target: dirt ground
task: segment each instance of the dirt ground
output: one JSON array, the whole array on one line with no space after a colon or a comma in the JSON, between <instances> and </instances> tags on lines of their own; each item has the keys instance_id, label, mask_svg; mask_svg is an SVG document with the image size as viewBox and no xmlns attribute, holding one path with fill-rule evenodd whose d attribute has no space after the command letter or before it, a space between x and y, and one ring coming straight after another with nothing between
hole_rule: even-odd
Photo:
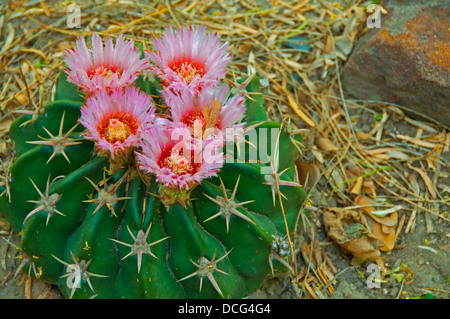
<instances>
[{"instance_id":1,"label":"dirt ground","mask_svg":"<svg viewBox=\"0 0 450 319\"><path fill-rule=\"evenodd\" d=\"M337 279L333 294L326 298L339 299L386 299L425 298L428 292L433 298L448 299L450 268L450 248L448 244L448 238L443 238L442 234L448 234L450 226L436 220L434 233L427 233L425 219L422 215L417 222L415 231L404 238L405 247L383 256L387 267L391 269L402 264L414 274L414 279L410 284L406 285L389 276L377 287L368 285L367 278L375 273L367 269L373 262L367 262L360 266L352 267L351 256L342 253L337 246L330 242L322 228L315 228L316 233L327 254L339 272L345 271ZM297 298L297 293L293 286L289 277L269 279L265 286L253 294L251 298ZM423 246L426 238L431 247L444 247L436 253L417 247ZM299 264L304 262L299 258Z\"/></svg>"},{"instance_id":2,"label":"dirt ground","mask_svg":"<svg viewBox=\"0 0 450 319\"><path fill-rule=\"evenodd\" d=\"M280 79L278 62L286 68L285 61L277 56L269 63L266 59L271 39L244 28L245 35L234 44L237 49L245 38L253 45L254 57L238 58L236 66L248 65L253 59L258 70L271 88L266 88L267 106L273 118L287 119L305 135L305 145L301 160L318 170L314 184L306 187L309 203L305 208L309 213L299 230L299 237L306 243L312 246L312 239L316 240L316 251L320 251L332 276L319 277L314 271L314 267L308 267L304 254L298 252L296 256L297 273L271 279L260 289L250 294L250 298L299 299L316 298L359 299L450 298L450 229L449 216L450 154L445 136L450 136L446 129L435 124L410 119L394 106L380 103L372 104L348 103L348 114L353 120L356 133L377 135L377 139L360 139L361 149L370 150L373 146L390 138L404 149L403 155L391 153L389 157L378 156L397 169L390 175L364 175L364 181L368 183L366 193L360 191L359 195L368 193L375 188L378 197L390 199L405 207L399 211L398 220L403 216L403 224L397 222L395 248L380 254L387 273L379 279L379 285L368 281L375 273L371 265L376 265L375 261L367 261L355 266L352 255L343 251L327 236L322 216L327 207L351 207L357 205L350 189L354 190L355 182L349 183L349 187L342 188L336 174L349 168L357 156L342 155L335 149L323 148L317 141L318 131L327 133L337 149L346 148L345 137L349 133L341 128L348 125L343 115L339 125L327 127L330 114L325 112L323 106L326 102L336 114L344 114L338 90L333 91L334 96L328 100L319 100L331 93L324 88L335 87L334 58L324 53L327 29L314 24L313 14L331 8L320 1L306 1L304 7L313 29L307 31L315 37L321 29L325 36L317 36L318 45L313 43L308 54L287 51L287 58L295 63L287 63L289 69L300 65L306 68L298 87L290 87L292 79ZM17 234L11 233L7 221L0 215L0 299L45 298L49 299L62 298L57 288L29 276L20 269L22 264ZM442 143L444 151L438 154L442 164L432 168L426 160L434 148L419 149L409 140L398 138L406 136L415 137L421 141L422 132L427 143ZM291 100L286 100L286 89L298 94L298 101L306 119L310 117L323 126L312 128L299 119L297 112L293 112ZM5 71L1 78L3 83L11 83L11 96L2 93L1 103L10 98L16 108L21 108L20 96L14 95L21 87L13 80L9 81ZM74 41L74 36L54 30L49 36L55 43L63 47ZM210 7L208 13L226 9L231 13L241 12L232 8L248 1L229 1L233 6ZM33 22L25 17L10 20L16 28L15 38L21 34L20 27ZM164 24L172 18L190 20L174 9L157 21ZM429 199L429 181L413 168L426 172L438 194L436 200ZM7 139L4 126L8 123L7 112L2 108L0 127L2 143ZM414 197L404 189L412 183L407 177L414 174L419 196ZM51 69L44 76L50 84L44 86L44 92L50 95L56 69ZM55 45L52 49L39 37L33 45L49 50L48 56L61 50ZM39 20L49 23L55 21L55 17L45 17L45 9L38 8ZM136 14L131 16L131 20L140 19L143 10L140 6ZM276 16L275 20L282 28L290 24ZM0 51L6 39L4 26L0 38ZM432 138L444 131L444 142ZM346 33L345 29L336 27L332 30L337 34ZM381 154L365 153L370 161ZM251 51L244 46L238 57ZM217 27L216 20L206 21L212 27ZM53 61L61 61L61 55L56 54ZM340 170L330 169L335 161ZM241 25L248 22L246 16L242 16ZM292 6L300 5L303 1L293 1ZM346 1L327 1L332 4L340 2L344 5ZM281 16L291 14L287 11L281 11ZM322 59L323 63L317 69L318 61ZM341 176L340 181L345 183L346 177ZM224 27L220 32L231 32ZM111 11L111 20L117 16ZM423 209L415 209L418 205L423 205ZM265 67L258 69L258 62ZM8 17L4 9L1 15ZM276 75L271 78L270 69ZM388 177L395 181L389 184ZM305 67L314 64L314 68ZM417 213L413 219L413 210ZM101 24L101 17L96 21Z\"/></svg>"}]
</instances>

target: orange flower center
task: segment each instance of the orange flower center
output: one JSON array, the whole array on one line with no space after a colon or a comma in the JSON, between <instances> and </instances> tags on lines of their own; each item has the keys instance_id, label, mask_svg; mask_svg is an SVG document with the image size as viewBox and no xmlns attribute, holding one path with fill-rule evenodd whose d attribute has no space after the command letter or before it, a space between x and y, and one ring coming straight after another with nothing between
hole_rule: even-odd
<instances>
[{"instance_id":1,"label":"orange flower center","mask_svg":"<svg viewBox=\"0 0 450 319\"><path fill-rule=\"evenodd\" d=\"M201 111L199 110L197 110L185 115L181 120L182 123L193 129L195 128L195 125L200 125L201 128L205 123L205 119Z\"/></svg>"},{"instance_id":2,"label":"orange flower center","mask_svg":"<svg viewBox=\"0 0 450 319\"><path fill-rule=\"evenodd\" d=\"M132 134L136 134L138 128L138 124L135 118L131 115L125 112L116 112L116 113L108 115L102 120L98 126L98 131L100 134L100 136L112 144L118 141L118 142L122 143Z\"/></svg>"},{"instance_id":3,"label":"orange flower center","mask_svg":"<svg viewBox=\"0 0 450 319\"><path fill-rule=\"evenodd\" d=\"M182 58L180 59L174 60L171 66L171 69L185 79L185 80L188 85L196 75L200 75L201 77L205 74L205 70L204 66L200 63L196 61L192 61L191 59Z\"/></svg>"},{"instance_id":4,"label":"orange flower center","mask_svg":"<svg viewBox=\"0 0 450 319\"><path fill-rule=\"evenodd\" d=\"M222 105L219 101L213 100L211 106L205 105L201 110L197 108L193 111L185 115L181 120L182 124L183 123L192 129L194 137L198 137L202 138L203 134L207 128L216 128L220 127L221 121L220 117L220 113Z\"/></svg>"},{"instance_id":5,"label":"orange flower center","mask_svg":"<svg viewBox=\"0 0 450 319\"><path fill-rule=\"evenodd\" d=\"M160 167L165 167L169 169L174 173L178 175L188 174L192 174L196 172L198 167L198 163L194 163L194 158L193 154L185 156L183 149L174 149L174 147L166 146L163 150L158 163Z\"/></svg>"},{"instance_id":6,"label":"orange flower center","mask_svg":"<svg viewBox=\"0 0 450 319\"><path fill-rule=\"evenodd\" d=\"M103 77L108 77L109 79L113 76L112 75L116 73L120 79L121 73L122 73L120 69L111 67L106 67L108 66L101 65L88 72L88 76L90 80L91 79L96 75Z\"/></svg>"}]
</instances>

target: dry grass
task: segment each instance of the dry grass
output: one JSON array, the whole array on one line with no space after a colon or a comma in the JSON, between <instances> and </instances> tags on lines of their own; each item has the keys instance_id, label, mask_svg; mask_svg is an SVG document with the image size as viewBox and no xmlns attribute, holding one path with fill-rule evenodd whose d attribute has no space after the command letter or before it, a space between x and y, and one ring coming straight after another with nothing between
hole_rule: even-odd
<instances>
[{"instance_id":1,"label":"dry grass","mask_svg":"<svg viewBox=\"0 0 450 319\"><path fill-rule=\"evenodd\" d=\"M7 134L11 121L23 112L39 112L40 107L52 99L58 72L63 68L63 49L73 46L76 36L88 36L94 31L106 36L116 36L122 34L151 48L151 36L161 33L168 24L175 26L201 24L222 35L222 39L230 42L233 61L229 69L229 78L240 78L256 71L263 82L266 106L272 119L283 122L294 133L303 132L302 158L298 162L300 180L310 195L305 208L311 211L309 217L302 215L305 241L301 248L301 255L306 264L290 276L299 298L325 298L333 293L334 280L340 275L314 234L313 226L320 226L320 216L323 206L332 205L356 210L365 214L376 224L383 225L388 217L395 221L395 226L387 233L380 234L386 242L385 252L398 248L397 239L413 231L416 217L420 213L449 223L449 185L439 181L449 178L449 162L441 155L449 150L450 133L438 125L414 120L406 116L400 107L384 103L345 100L340 81L342 67L352 47L356 37L365 32L365 7L370 2L361 0L333 2L323 0L265 1L240 0L216 1L77 1L81 8L81 29L68 29L66 23L68 2L12 1L8 8L5 4L0 10L0 80L3 85L0 91L0 154L3 165L2 177L6 183L8 166L14 156ZM362 114L373 114L369 129L360 126ZM291 39L304 38L303 47L293 48L286 44ZM394 123L409 123L409 134L396 131Z\"/></svg>"}]
</instances>

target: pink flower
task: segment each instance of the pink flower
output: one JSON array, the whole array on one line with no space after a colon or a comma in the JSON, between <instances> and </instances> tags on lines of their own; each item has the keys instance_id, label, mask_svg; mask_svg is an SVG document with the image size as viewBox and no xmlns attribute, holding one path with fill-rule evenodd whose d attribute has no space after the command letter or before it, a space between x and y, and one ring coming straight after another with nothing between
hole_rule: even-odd
<instances>
[{"instance_id":1,"label":"pink flower","mask_svg":"<svg viewBox=\"0 0 450 319\"><path fill-rule=\"evenodd\" d=\"M166 92L163 94L166 102L170 108L173 121L176 123L180 123L191 130L194 137L201 138L207 138L209 134L217 134L219 130L221 134L227 134L226 130L240 132L239 130L243 129L245 124L242 121L246 112L244 95L238 94L230 97L230 91L227 84L221 84L215 87L211 85L207 86L197 95L187 90L183 90L177 94L170 92Z\"/></svg>"},{"instance_id":2,"label":"pink flower","mask_svg":"<svg viewBox=\"0 0 450 319\"><path fill-rule=\"evenodd\" d=\"M175 32L169 25L167 29L163 34L161 39L154 38L154 49L157 51L153 53L147 51L147 56L153 63L149 67L161 80L167 90L178 92L187 86L191 92L198 93L202 88L208 84L214 84L225 77L227 64L230 60L230 54L226 52L229 43L221 44L220 37L217 33L213 34L207 34L203 25L200 29L194 27L182 28Z\"/></svg>"},{"instance_id":3,"label":"pink flower","mask_svg":"<svg viewBox=\"0 0 450 319\"><path fill-rule=\"evenodd\" d=\"M145 171L156 175L158 182L167 187L179 189L189 189L197 184L204 179L216 175L217 171L223 166L223 154L220 150L219 145L213 140L208 142L190 138L190 133L186 128L178 127L171 129L166 129L162 126L157 127L155 126L143 135L142 148L142 153L136 153L137 155L140 167Z\"/></svg>"},{"instance_id":4,"label":"pink flower","mask_svg":"<svg viewBox=\"0 0 450 319\"><path fill-rule=\"evenodd\" d=\"M147 69L149 63L145 59L141 59L141 54L132 41L125 41L121 34L117 39L114 47L112 38L108 38L104 47L99 35L94 33L92 37L92 49L87 48L84 38L79 38L74 49L67 50L65 60L67 67L65 71L68 75L68 80L76 85L88 95L92 94L98 90L111 90L123 88L133 83L141 71Z\"/></svg>"},{"instance_id":5,"label":"pink flower","mask_svg":"<svg viewBox=\"0 0 450 319\"><path fill-rule=\"evenodd\" d=\"M105 91L100 91L88 98L85 106L81 108L81 114L80 123L87 128L88 132L84 135L87 139L94 140L100 149L110 152L113 157L120 153L125 153L130 148L140 146L140 141L142 133L149 129L156 122L156 118L154 114L155 106L151 98L146 94L133 87L129 87L122 90L113 90L110 95Z\"/></svg>"}]
</instances>

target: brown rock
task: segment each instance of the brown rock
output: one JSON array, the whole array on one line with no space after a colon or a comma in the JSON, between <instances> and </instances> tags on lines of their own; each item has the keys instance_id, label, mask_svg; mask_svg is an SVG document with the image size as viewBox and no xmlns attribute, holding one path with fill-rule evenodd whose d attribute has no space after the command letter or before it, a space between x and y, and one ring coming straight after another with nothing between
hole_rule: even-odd
<instances>
[{"instance_id":1,"label":"brown rock","mask_svg":"<svg viewBox=\"0 0 450 319\"><path fill-rule=\"evenodd\" d=\"M342 79L344 91L348 97L364 100L377 100L397 104L404 107L410 116L423 115L450 127L450 18L450 5L449 1L431 0L386 0L383 4L388 13L381 16L381 28L370 29L359 39L354 51L351 55L344 68Z\"/></svg>"}]
</instances>

